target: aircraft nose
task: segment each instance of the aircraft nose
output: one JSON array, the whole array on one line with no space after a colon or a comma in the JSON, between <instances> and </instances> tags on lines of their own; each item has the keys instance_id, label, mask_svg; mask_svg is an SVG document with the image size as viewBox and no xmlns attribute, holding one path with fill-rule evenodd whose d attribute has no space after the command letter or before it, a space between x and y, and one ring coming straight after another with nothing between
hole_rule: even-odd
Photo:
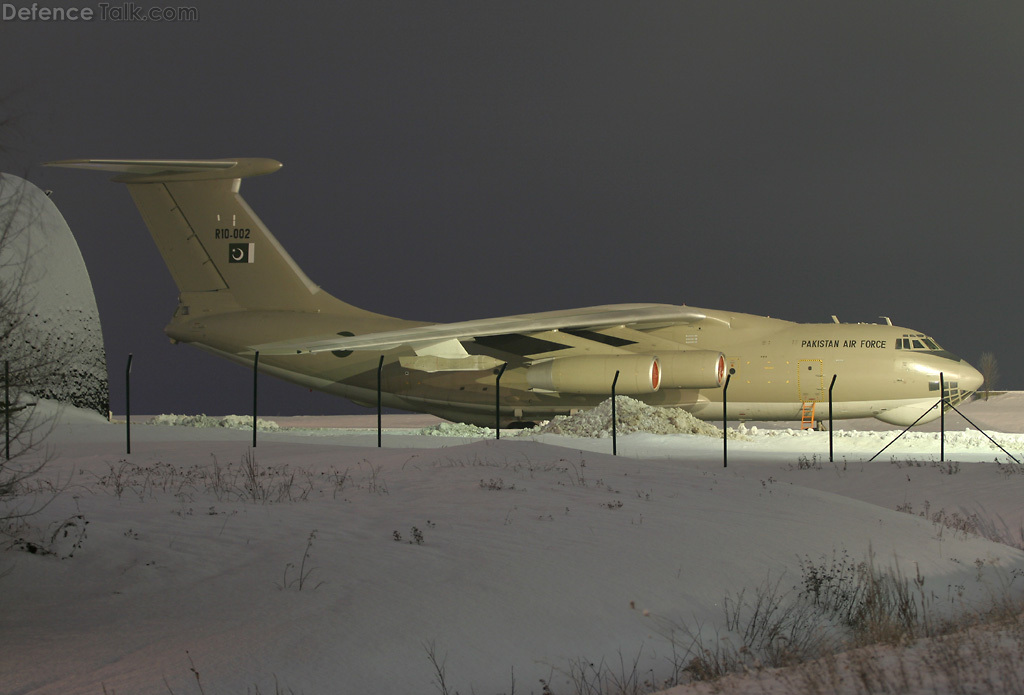
<instances>
[{"instance_id":1,"label":"aircraft nose","mask_svg":"<svg viewBox=\"0 0 1024 695\"><path fill-rule=\"evenodd\" d=\"M975 368L965 361L961 361L959 368L959 383L961 390L969 392L974 392L978 390L984 381L983 375Z\"/></svg>"}]
</instances>

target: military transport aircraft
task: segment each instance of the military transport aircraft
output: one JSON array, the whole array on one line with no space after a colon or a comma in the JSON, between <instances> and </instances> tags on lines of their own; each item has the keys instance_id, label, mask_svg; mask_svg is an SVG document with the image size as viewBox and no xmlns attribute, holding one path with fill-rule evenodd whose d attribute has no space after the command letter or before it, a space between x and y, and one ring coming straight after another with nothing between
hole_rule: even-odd
<instances>
[{"instance_id":1,"label":"military transport aircraft","mask_svg":"<svg viewBox=\"0 0 1024 695\"><path fill-rule=\"evenodd\" d=\"M828 390L834 374L833 418L874 417L900 426L937 419L941 373L948 402L958 404L982 384L980 373L922 333L890 324L799 323L741 313L662 304L617 304L442 324L403 320L366 311L335 298L311 282L239 195L240 179L275 172L282 164L268 158L207 160L64 160L50 165L114 172L114 180L126 184L180 291L178 307L165 331L172 341L189 343L242 364L252 365L259 351L258 368L266 373L368 405L377 404L379 359L382 399L384 406L429 413L452 420L491 426L499 417L502 426L533 422L595 406L609 396L617 374L616 391L652 405L682 407L703 420L723 418L722 387L729 373L728 414L732 420L820 420L828 417ZM500 386L500 408L496 403L495 387Z\"/></svg>"}]
</instances>

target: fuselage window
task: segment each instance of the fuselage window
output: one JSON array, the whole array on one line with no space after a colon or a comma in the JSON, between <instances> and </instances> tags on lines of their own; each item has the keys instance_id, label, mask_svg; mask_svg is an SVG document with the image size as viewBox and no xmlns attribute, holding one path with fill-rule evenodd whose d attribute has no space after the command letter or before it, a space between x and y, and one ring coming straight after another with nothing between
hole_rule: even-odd
<instances>
[{"instance_id":1,"label":"fuselage window","mask_svg":"<svg viewBox=\"0 0 1024 695\"><path fill-rule=\"evenodd\" d=\"M919 349L924 349L924 344L920 341L915 339L914 341L913 339L913 344L914 348Z\"/></svg>"}]
</instances>

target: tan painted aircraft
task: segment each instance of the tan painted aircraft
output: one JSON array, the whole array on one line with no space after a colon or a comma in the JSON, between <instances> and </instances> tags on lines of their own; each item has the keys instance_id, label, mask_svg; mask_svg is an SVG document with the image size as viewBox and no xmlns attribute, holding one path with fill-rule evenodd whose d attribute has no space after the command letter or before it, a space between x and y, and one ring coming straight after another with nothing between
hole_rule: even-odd
<instances>
[{"instance_id":1,"label":"tan painted aircraft","mask_svg":"<svg viewBox=\"0 0 1024 695\"><path fill-rule=\"evenodd\" d=\"M486 425L534 422L594 406L609 397L615 379L616 391L652 405L682 407L703 420L723 418L723 387L729 374L728 413L730 419L820 421L828 416L828 394L834 374L833 418L874 417L900 426L938 418L940 374L948 401L957 405L983 383L979 372L918 331L886 324L805 324L740 313L662 304L618 304L443 324L410 321L372 313L338 300L311 282L239 195L240 179L275 172L282 164L268 159L184 160L90 160L55 161L50 165L115 172L114 180L127 185L179 289L179 306L165 331L173 342L186 342L250 367L258 350L260 371L368 405L377 405L379 358L383 405L433 414L452 420Z\"/></svg>"}]
</instances>

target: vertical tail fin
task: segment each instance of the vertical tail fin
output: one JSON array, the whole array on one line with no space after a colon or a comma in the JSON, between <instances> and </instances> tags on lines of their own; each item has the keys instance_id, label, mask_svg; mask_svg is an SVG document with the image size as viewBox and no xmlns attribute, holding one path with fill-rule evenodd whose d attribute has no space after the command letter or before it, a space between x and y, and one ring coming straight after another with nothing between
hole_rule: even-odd
<instances>
[{"instance_id":1,"label":"vertical tail fin","mask_svg":"<svg viewBox=\"0 0 1024 695\"><path fill-rule=\"evenodd\" d=\"M53 162L49 165L116 172L114 180L126 184L181 293L181 304L191 306L193 311L218 311L235 309L311 311L348 309L359 312L319 289L300 269L239 194L241 179L274 172L282 165L270 159L193 160L109 160L85 159Z\"/></svg>"}]
</instances>

